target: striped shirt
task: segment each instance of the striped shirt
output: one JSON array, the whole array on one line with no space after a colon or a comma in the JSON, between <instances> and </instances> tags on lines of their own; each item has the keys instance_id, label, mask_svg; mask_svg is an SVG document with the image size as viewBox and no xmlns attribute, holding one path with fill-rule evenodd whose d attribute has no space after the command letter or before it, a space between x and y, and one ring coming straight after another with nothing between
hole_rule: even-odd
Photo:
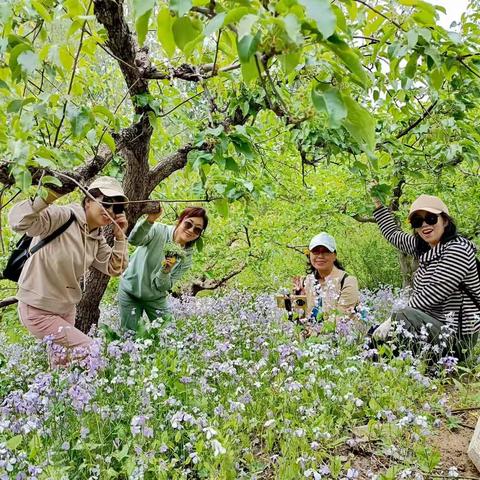
<instances>
[{"instance_id":1,"label":"striped shirt","mask_svg":"<svg viewBox=\"0 0 480 480\"><path fill-rule=\"evenodd\" d=\"M409 301L409 305L441 321L452 328L455 332L459 332L459 318L462 318L461 334L468 335L478 332L480 328L480 310L475 304L459 287L462 282L478 301L480 301L480 282L476 262L476 248L474 244L465 238L458 236L443 244L440 243L426 252L419 255L416 251L416 240L414 235L403 232L396 223L393 215L387 207L381 207L374 212L374 216L384 237L393 245L406 254L414 255L418 260L419 265L414 275L413 284L413 293Z\"/></svg>"}]
</instances>

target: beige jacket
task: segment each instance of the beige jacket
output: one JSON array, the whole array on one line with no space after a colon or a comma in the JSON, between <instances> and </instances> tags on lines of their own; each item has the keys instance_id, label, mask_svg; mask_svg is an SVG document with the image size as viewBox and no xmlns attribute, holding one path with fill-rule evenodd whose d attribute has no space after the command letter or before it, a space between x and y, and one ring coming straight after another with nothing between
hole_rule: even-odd
<instances>
[{"instance_id":1,"label":"beige jacket","mask_svg":"<svg viewBox=\"0 0 480 480\"><path fill-rule=\"evenodd\" d=\"M322 296L322 308L324 317L334 314L349 314L353 313L355 307L359 302L359 293L357 280L354 276L348 275L345 279L342 290L340 287L341 281L346 273L334 266L332 272L324 279L319 279L317 290L315 287L315 279L313 274L307 275L304 282L305 293L307 298L307 310L306 314L308 318L317 302L318 295Z\"/></svg>"},{"instance_id":2,"label":"beige jacket","mask_svg":"<svg viewBox=\"0 0 480 480\"><path fill-rule=\"evenodd\" d=\"M128 263L127 242L115 240L113 248L107 244L100 227L89 233L84 208L77 203L64 206L50 205L40 198L33 200L26 200L13 206L9 213L9 223L14 231L34 237L32 241L31 247L68 221L72 210L75 216L75 220L66 231L36 252L27 260L19 279L18 300L28 305L54 313L62 314L71 311L72 307L80 301L82 294L80 278L92 267L110 276L119 276L125 269Z\"/></svg>"}]
</instances>

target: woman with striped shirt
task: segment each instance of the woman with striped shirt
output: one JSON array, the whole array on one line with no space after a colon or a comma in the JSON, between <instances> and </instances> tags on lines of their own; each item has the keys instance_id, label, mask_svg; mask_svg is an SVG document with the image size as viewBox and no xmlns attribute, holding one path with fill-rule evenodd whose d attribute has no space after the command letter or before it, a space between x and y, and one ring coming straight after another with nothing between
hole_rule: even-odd
<instances>
[{"instance_id":1,"label":"woman with striped shirt","mask_svg":"<svg viewBox=\"0 0 480 480\"><path fill-rule=\"evenodd\" d=\"M397 248L403 252L414 256L418 261L418 267L414 275L412 296L409 301L409 306L394 313L391 318L379 326L373 334L373 339L385 339L390 332L392 323L403 323L405 329L412 334L419 334L426 329L429 343L438 346L433 348L438 355L454 354L460 359L466 358L477 341L480 328L480 281L476 258L476 248L473 243L457 234L456 227L443 201L436 196L422 195L412 203L408 217L414 233L408 234L400 230L391 212L376 199L374 217L384 237ZM449 339L445 340L445 333L449 329Z\"/></svg>"}]
</instances>

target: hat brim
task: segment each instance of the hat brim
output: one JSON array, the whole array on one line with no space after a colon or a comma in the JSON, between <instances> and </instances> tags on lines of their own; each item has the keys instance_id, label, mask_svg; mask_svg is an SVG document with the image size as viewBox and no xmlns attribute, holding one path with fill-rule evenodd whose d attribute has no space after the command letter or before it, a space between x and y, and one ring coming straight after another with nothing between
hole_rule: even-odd
<instances>
[{"instance_id":1,"label":"hat brim","mask_svg":"<svg viewBox=\"0 0 480 480\"><path fill-rule=\"evenodd\" d=\"M421 211L425 211L439 215L444 212L441 210L429 207L422 207L416 209L409 214L408 219L410 219L416 212Z\"/></svg>"},{"instance_id":2,"label":"hat brim","mask_svg":"<svg viewBox=\"0 0 480 480\"><path fill-rule=\"evenodd\" d=\"M124 194L119 192L116 190L105 188L102 187L97 189L104 195L110 197L122 197L127 203L128 199Z\"/></svg>"},{"instance_id":3,"label":"hat brim","mask_svg":"<svg viewBox=\"0 0 480 480\"><path fill-rule=\"evenodd\" d=\"M335 249L332 250L330 246L324 245L326 244L319 242L321 243L316 242L316 243L309 245L309 251L311 251L315 248L319 246L322 246L326 248L332 253L336 252L335 251Z\"/></svg>"}]
</instances>

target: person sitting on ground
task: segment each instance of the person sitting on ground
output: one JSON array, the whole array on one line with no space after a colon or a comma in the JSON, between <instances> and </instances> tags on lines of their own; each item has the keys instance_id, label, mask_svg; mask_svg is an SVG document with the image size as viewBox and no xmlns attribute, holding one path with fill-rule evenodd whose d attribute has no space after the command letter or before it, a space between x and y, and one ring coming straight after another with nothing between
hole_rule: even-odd
<instances>
[{"instance_id":1,"label":"person sitting on ground","mask_svg":"<svg viewBox=\"0 0 480 480\"><path fill-rule=\"evenodd\" d=\"M404 233L398 226L390 210L382 205L378 199L374 199L375 207L374 216L382 234L390 243L403 252L414 256L419 264L413 278L413 292L409 301L409 306L396 312L373 332L373 340L384 340L392 333L392 324L402 323L404 328L412 334L420 335L426 328L428 333L428 342L436 346L437 355L455 354L460 360L465 359L477 341L480 328L480 280L476 262L476 248L473 243L458 234L456 226L449 214L448 208L439 197L428 195L420 195L411 205L408 218L414 234ZM446 326L450 329L450 337L447 341L442 333ZM413 339L413 351L417 350Z\"/></svg>"},{"instance_id":2,"label":"person sitting on ground","mask_svg":"<svg viewBox=\"0 0 480 480\"><path fill-rule=\"evenodd\" d=\"M352 318L356 307L359 302L359 294L357 278L346 273L337 258L337 249L335 239L327 233L323 232L313 237L309 245L309 253L308 268L311 273L304 277L294 277L294 290L296 294L306 295L306 318L309 324L317 324L325 320L336 320L343 317Z\"/></svg>"},{"instance_id":3,"label":"person sitting on ground","mask_svg":"<svg viewBox=\"0 0 480 480\"><path fill-rule=\"evenodd\" d=\"M19 318L31 334L40 339L50 337L53 343L66 348L67 355L51 353L50 358L52 367L67 363L73 358L86 356L93 340L75 327L76 304L80 301L82 294L80 280L91 266L109 276L119 276L128 264L126 233L128 225L121 202L127 201L120 183L111 177L100 177L89 186L88 193L81 204L72 204L61 206L52 204L62 195L50 190L46 199L38 197L15 204L9 212L9 223L14 231L33 237L31 248L71 219L71 223L63 233L37 251L26 261L18 282L19 287L17 295ZM114 245L110 248L102 232L102 228L113 223Z\"/></svg>"},{"instance_id":4,"label":"person sitting on ground","mask_svg":"<svg viewBox=\"0 0 480 480\"><path fill-rule=\"evenodd\" d=\"M189 207L182 211L175 225L167 225L155 222L160 216L162 212L148 214L145 219L138 222L130 233L129 242L138 247L132 256L130 264L120 282L118 297L121 323L121 328L136 331L144 310L151 321L161 317L165 321L171 320L171 313L167 303L167 295L177 281L191 268L193 251L194 246L208 226L208 219L205 209L198 207Z\"/></svg>"}]
</instances>

